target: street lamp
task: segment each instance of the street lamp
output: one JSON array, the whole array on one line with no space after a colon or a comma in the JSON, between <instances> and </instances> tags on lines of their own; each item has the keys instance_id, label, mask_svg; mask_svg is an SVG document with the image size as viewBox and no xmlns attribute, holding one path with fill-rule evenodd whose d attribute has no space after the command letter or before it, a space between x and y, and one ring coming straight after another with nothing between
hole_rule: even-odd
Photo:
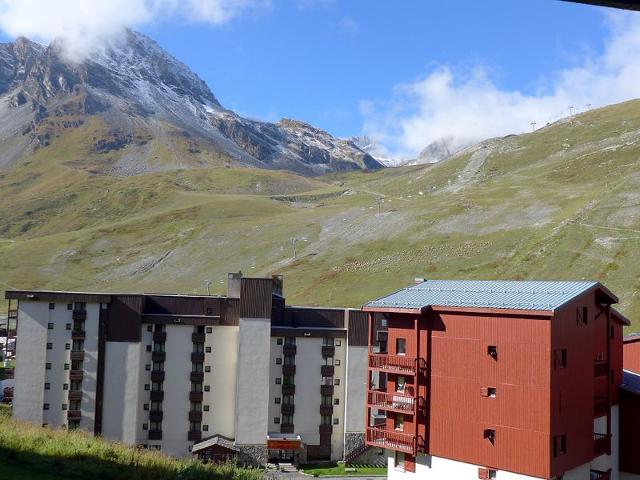
<instances>
[{"instance_id":1,"label":"street lamp","mask_svg":"<svg viewBox=\"0 0 640 480\"><path fill-rule=\"evenodd\" d=\"M292 237L291 240L292 249L293 253L293 257L294 259L297 257L296 244L297 241L302 241L307 242L307 239L303 237L302 238Z\"/></svg>"}]
</instances>

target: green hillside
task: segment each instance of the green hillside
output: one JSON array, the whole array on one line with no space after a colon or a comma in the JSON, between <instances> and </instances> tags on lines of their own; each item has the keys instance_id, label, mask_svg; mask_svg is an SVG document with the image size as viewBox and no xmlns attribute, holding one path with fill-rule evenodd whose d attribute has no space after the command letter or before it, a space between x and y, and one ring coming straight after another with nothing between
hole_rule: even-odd
<instances>
[{"instance_id":1,"label":"green hillside","mask_svg":"<svg viewBox=\"0 0 640 480\"><path fill-rule=\"evenodd\" d=\"M215 167L118 178L81 170L63 159L72 141L64 135L52 139L52 155L29 159L16 169L0 174L0 283L17 288L43 288L122 291L204 292L204 280L211 279L217 294L223 292L227 272L241 270L247 275L283 274L289 303L355 306L412 282L416 275L433 278L599 279L621 297L620 309L634 321L640 314L640 181L640 101L633 101L580 115L529 134L488 141L438 165L397 168L370 173L352 173L309 179L283 172ZM305 239L296 241L297 258L292 258L292 238Z\"/></svg>"}]
</instances>

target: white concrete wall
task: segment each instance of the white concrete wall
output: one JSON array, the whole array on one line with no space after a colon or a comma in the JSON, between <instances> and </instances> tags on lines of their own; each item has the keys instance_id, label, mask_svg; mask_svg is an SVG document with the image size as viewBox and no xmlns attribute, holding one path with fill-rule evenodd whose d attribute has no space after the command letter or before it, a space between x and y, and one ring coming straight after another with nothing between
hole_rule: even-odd
<instances>
[{"instance_id":1,"label":"white concrete wall","mask_svg":"<svg viewBox=\"0 0 640 480\"><path fill-rule=\"evenodd\" d=\"M339 385L334 387L334 400L339 398L339 405L334 405L333 420L338 419L338 425L333 424L331 456L331 460L342 460L344 453L345 411L344 406L346 402L347 380L347 341L345 337L340 339L335 339L336 343L341 343L335 346L334 362L339 360L340 366L334 366L334 380L339 379ZM364 411L364 402L362 405Z\"/></svg>"},{"instance_id":2,"label":"white concrete wall","mask_svg":"<svg viewBox=\"0 0 640 480\"><path fill-rule=\"evenodd\" d=\"M640 475L622 472L620 472L619 476L620 480L640 480Z\"/></svg>"},{"instance_id":3,"label":"white concrete wall","mask_svg":"<svg viewBox=\"0 0 640 480\"><path fill-rule=\"evenodd\" d=\"M269 403L270 335L271 326L270 319L259 319L241 318L239 323L237 367L235 433L236 443L242 445L265 445L268 428Z\"/></svg>"},{"instance_id":4,"label":"white concrete wall","mask_svg":"<svg viewBox=\"0 0 640 480\"><path fill-rule=\"evenodd\" d=\"M190 443L188 439L189 422L188 415L190 408L189 394L191 387L190 376L191 368L191 354L193 350L192 334L194 330L192 326L174 325L166 325L167 340L165 344L166 358L164 366L165 370L163 411L162 434L162 451L170 455L179 456L188 455Z\"/></svg>"},{"instance_id":5,"label":"white concrete wall","mask_svg":"<svg viewBox=\"0 0 640 480\"><path fill-rule=\"evenodd\" d=\"M88 431L94 432L96 398L98 353L98 346L100 303L87 303L86 307L87 313L87 318L85 322L85 331L83 371L82 389L83 395L81 403L81 415L80 427ZM60 306L56 305L56 309L63 307L65 312L68 314L67 321L73 323L71 318L72 312L66 309L66 304ZM71 331L66 331L70 337ZM72 360L68 360L70 364Z\"/></svg>"},{"instance_id":6,"label":"white concrete wall","mask_svg":"<svg viewBox=\"0 0 640 480\"><path fill-rule=\"evenodd\" d=\"M211 372L204 374L204 385L210 385L210 392L205 392L203 405L209 405L209 412L203 412L203 425L208 425L208 432L203 432L203 438L216 434L220 434L229 438L235 438L235 426L236 404L235 400L238 341L238 327L230 326L214 326L211 334L206 335L205 347L211 347L211 353L206 353L204 365L211 367Z\"/></svg>"},{"instance_id":7,"label":"white concrete wall","mask_svg":"<svg viewBox=\"0 0 640 480\"><path fill-rule=\"evenodd\" d=\"M297 348L296 359L296 371L295 382L296 386L294 423L295 427L295 432L301 436L303 443L315 445L320 443L319 426L321 422L320 407L321 401L320 388L322 379L321 368L323 362L322 353L322 338L314 338L296 337Z\"/></svg>"},{"instance_id":8,"label":"white concrete wall","mask_svg":"<svg viewBox=\"0 0 640 480\"><path fill-rule=\"evenodd\" d=\"M344 403L345 411L345 432L364 432L366 424L365 417L365 410L367 383L368 351L368 346L348 346L347 353L346 367L347 371L346 386L346 398Z\"/></svg>"},{"instance_id":9,"label":"white concrete wall","mask_svg":"<svg viewBox=\"0 0 640 480\"><path fill-rule=\"evenodd\" d=\"M136 343L128 342L106 342L102 434L106 438L132 444L147 443L142 433L142 424L148 422L148 413L143 411L144 397L143 383L149 383L149 379L143 379L145 359L145 342Z\"/></svg>"},{"instance_id":10,"label":"white concrete wall","mask_svg":"<svg viewBox=\"0 0 640 480\"><path fill-rule=\"evenodd\" d=\"M282 388L281 384L276 384L275 380L282 377L282 364L276 364L276 359L279 358L284 362L283 345L277 345L277 337L270 337L270 352L269 375L269 400L268 415L268 432L280 433L280 425L275 423L274 420L276 417L281 418L281 405L275 403L275 398L278 397L282 400Z\"/></svg>"},{"instance_id":11,"label":"white concrete wall","mask_svg":"<svg viewBox=\"0 0 640 480\"><path fill-rule=\"evenodd\" d=\"M16 347L15 387L14 391L13 414L15 418L39 425L43 423L43 413L45 372L50 375L51 371L45 371L46 356L47 326L49 316L48 303L22 301L19 305L18 322L18 341Z\"/></svg>"}]
</instances>

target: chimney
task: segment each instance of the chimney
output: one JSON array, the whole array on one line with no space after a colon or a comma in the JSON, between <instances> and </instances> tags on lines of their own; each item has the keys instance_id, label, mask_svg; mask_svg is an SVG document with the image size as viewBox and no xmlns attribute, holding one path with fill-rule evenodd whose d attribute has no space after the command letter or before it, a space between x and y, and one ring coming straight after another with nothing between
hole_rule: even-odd
<instances>
[{"instance_id":1,"label":"chimney","mask_svg":"<svg viewBox=\"0 0 640 480\"><path fill-rule=\"evenodd\" d=\"M233 298L240 298L241 285L242 273L240 270L238 273L229 273L228 275L227 292L227 296Z\"/></svg>"},{"instance_id":2,"label":"chimney","mask_svg":"<svg viewBox=\"0 0 640 480\"><path fill-rule=\"evenodd\" d=\"M414 279L414 283L417 285L422 283L425 282L425 278L419 277L415 277Z\"/></svg>"}]
</instances>

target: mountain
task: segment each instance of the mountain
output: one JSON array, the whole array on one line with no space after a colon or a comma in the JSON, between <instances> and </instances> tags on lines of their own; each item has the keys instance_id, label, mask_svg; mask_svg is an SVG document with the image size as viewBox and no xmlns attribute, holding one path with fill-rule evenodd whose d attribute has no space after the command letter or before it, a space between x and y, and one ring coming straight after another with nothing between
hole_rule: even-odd
<instances>
[{"instance_id":1,"label":"mountain","mask_svg":"<svg viewBox=\"0 0 640 480\"><path fill-rule=\"evenodd\" d=\"M161 171L221 165L283 169L306 175L315 175L338 171L379 169L381 164L350 141L338 139L321 130L300 121L285 119L277 123L268 123L244 118L223 107L205 83L186 66L171 56L152 40L138 33L127 31L122 39L105 45L84 61L77 63L66 58L64 41L57 40L44 47L25 38L0 45L0 170L25 161L39 149L48 149L55 159L88 171L124 176ZM73 152L74 158L64 158L63 153ZM80 145L66 145L80 141Z\"/></svg>"},{"instance_id":2,"label":"mountain","mask_svg":"<svg viewBox=\"0 0 640 480\"><path fill-rule=\"evenodd\" d=\"M640 312L640 145L640 100L583 113L533 132L485 141L437 163L384 169L373 172L349 171L311 178L283 171L217 166L119 177L92 173L69 164L48 162L48 151L76 154L72 144L42 148L26 161L0 174L0 288L59 288L118 291L204 292L207 278L216 293L222 292L227 272L240 270L251 275L285 274L285 295L292 304L356 306L412 283L414 277L454 279L599 279L621 298L619 308L636 323ZM297 256L293 258L292 243L296 243Z\"/></svg>"}]
</instances>

